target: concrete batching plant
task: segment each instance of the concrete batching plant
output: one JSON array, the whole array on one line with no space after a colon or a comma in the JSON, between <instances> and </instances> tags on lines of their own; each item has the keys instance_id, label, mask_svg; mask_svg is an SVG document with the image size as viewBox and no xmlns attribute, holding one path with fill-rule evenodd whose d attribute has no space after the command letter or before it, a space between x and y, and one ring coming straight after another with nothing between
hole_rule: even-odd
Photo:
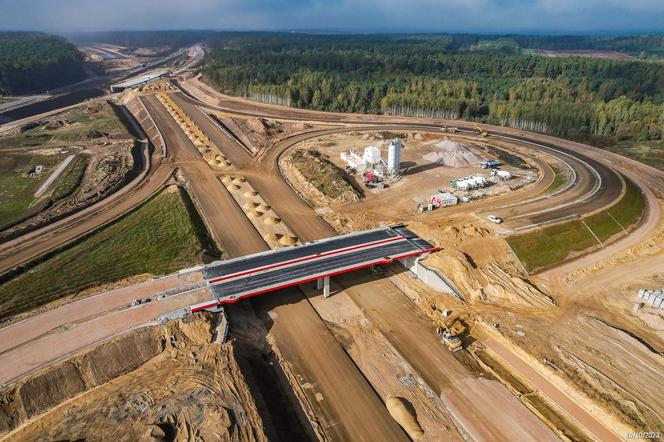
<instances>
[{"instance_id":1,"label":"concrete batching plant","mask_svg":"<svg viewBox=\"0 0 664 442\"><path fill-rule=\"evenodd\" d=\"M400 169L402 144L400 139L397 138L390 141L388 148L387 162L382 160L380 148L376 146L369 146L364 149L363 155L352 149L348 152L341 152L341 159L351 168L358 172L370 171L378 176L382 177L386 175L393 177L399 176Z\"/></svg>"}]
</instances>

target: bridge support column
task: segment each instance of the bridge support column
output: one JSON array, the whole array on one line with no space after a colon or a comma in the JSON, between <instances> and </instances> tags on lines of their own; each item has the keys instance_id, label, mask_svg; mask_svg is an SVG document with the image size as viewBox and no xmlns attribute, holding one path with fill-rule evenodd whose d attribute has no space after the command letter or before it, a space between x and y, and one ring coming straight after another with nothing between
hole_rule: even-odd
<instances>
[{"instance_id":1,"label":"bridge support column","mask_svg":"<svg viewBox=\"0 0 664 442\"><path fill-rule=\"evenodd\" d=\"M323 279L323 290L324 298L328 298L330 295L330 278L329 276L325 276Z\"/></svg>"}]
</instances>

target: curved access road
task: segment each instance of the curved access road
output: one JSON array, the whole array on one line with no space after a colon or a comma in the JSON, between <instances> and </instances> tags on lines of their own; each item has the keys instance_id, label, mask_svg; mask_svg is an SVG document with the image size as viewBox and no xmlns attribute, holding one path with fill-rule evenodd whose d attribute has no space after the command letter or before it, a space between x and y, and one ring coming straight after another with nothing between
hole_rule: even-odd
<instances>
[{"instance_id":1,"label":"curved access road","mask_svg":"<svg viewBox=\"0 0 664 442\"><path fill-rule=\"evenodd\" d=\"M516 132L512 129L490 126L490 138L508 142L526 149L548 153L573 169L576 182L565 191L540 199L526 197L522 194L506 195L478 204L447 209L437 216L485 207L507 220L505 226L514 229L521 229L576 217L602 209L618 199L623 190L622 181L616 172L596 159L555 142L540 140L537 134ZM284 150L302 141L328 134L348 131L411 130L440 131L441 124L458 126L460 133L473 134L477 132L469 122L372 115L342 114L296 109L259 103L227 96L205 90L201 83L194 80L181 85L184 93L176 94L180 106L219 111L241 116L266 117L313 123L337 124L334 129L313 131L291 137L268 151L265 155L275 162ZM217 98L219 105L205 104L200 100L212 94Z\"/></svg>"}]
</instances>

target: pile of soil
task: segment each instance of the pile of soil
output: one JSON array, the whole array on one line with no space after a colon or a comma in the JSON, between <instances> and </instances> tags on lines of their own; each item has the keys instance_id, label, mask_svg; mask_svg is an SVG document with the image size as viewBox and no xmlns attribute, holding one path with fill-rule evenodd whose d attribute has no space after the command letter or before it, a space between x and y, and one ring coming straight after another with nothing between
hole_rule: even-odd
<instances>
[{"instance_id":1,"label":"pile of soil","mask_svg":"<svg viewBox=\"0 0 664 442\"><path fill-rule=\"evenodd\" d=\"M444 253L436 253L427 258L427 263L439 269L451 279L460 290L468 296L470 301L543 309L553 308L555 304L552 299L531 282L527 274L521 267L517 259L507 248L504 242L493 235L488 229L469 224L454 226L439 226L432 231L425 227L411 226L413 230L428 238L436 238L436 242L445 249Z\"/></svg>"},{"instance_id":2,"label":"pile of soil","mask_svg":"<svg viewBox=\"0 0 664 442\"><path fill-rule=\"evenodd\" d=\"M432 152L425 154L422 158L427 161L451 167L465 167L479 164L482 160L479 156L472 152L468 146L448 140L443 141L432 144Z\"/></svg>"},{"instance_id":3,"label":"pile of soil","mask_svg":"<svg viewBox=\"0 0 664 442\"><path fill-rule=\"evenodd\" d=\"M64 362L35 374L4 391L0 397L0 438L13 430L9 437L18 440L110 440L117 436L119 427L126 440L266 440L261 418L234 357L231 343L221 345L210 343L210 323L202 317L193 320L172 322L165 325L135 332L75 356Z\"/></svg>"}]
</instances>

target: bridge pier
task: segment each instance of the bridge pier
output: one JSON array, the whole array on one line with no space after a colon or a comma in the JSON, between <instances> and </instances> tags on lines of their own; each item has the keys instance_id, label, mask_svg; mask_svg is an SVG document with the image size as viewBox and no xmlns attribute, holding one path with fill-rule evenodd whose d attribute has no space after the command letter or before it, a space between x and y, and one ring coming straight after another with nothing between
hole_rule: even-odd
<instances>
[{"instance_id":1,"label":"bridge pier","mask_svg":"<svg viewBox=\"0 0 664 442\"><path fill-rule=\"evenodd\" d=\"M317 289L319 290L323 290L324 298L328 298L330 295L330 278L329 276L325 276L325 277L317 279Z\"/></svg>"},{"instance_id":2,"label":"bridge pier","mask_svg":"<svg viewBox=\"0 0 664 442\"><path fill-rule=\"evenodd\" d=\"M328 298L330 295L330 278L329 276L325 276L323 279L323 290L324 298Z\"/></svg>"}]
</instances>

